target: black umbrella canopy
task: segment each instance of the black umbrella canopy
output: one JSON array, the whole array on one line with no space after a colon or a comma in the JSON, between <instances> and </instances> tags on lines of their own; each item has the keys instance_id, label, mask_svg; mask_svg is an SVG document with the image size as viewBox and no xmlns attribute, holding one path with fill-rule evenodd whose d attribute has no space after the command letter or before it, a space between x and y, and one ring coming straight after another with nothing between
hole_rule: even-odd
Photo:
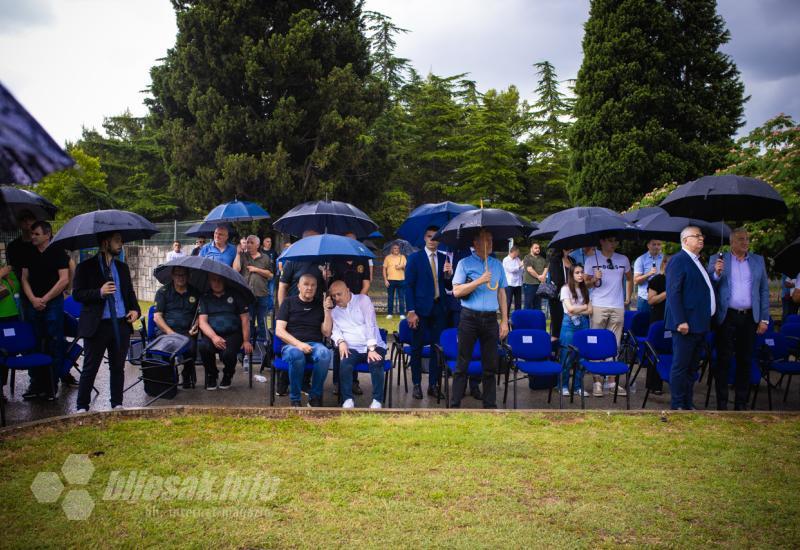
<instances>
[{"instance_id":1,"label":"black umbrella canopy","mask_svg":"<svg viewBox=\"0 0 800 550\"><path fill-rule=\"evenodd\" d=\"M492 234L495 247L501 247L507 239L525 235L531 223L516 214L501 209L487 208L465 211L449 221L445 227L440 229L435 238L440 242L455 249L471 247L474 237L483 229L489 230Z\"/></svg>"},{"instance_id":2,"label":"black umbrella canopy","mask_svg":"<svg viewBox=\"0 0 800 550\"><path fill-rule=\"evenodd\" d=\"M172 260L155 268L153 274L160 283L167 284L172 281L172 270L176 267L183 267L189 270L189 284L200 291L205 292L209 290L208 279L208 274L215 274L225 279L227 289L239 294L246 303L252 303L255 299L254 295L244 278L237 272L226 264L207 258L196 256L183 256Z\"/></svg>"},{"instance_id":3,"label":"black umbrella canopy","mask_svg":"<svg viewBox=\"0 0 800 550\"><path fill-rule=\"evenodd\" d=\"M629 222L635 223L646 217L656 214L669 214L664 209L658 206L653 206L649 207L645 207L620 214Z\"/></svg>"},{"instance_id":4,"label":"black umbrella canopy","mask_svg":"<svg viewBox=\"0 0 800 550\"><path fill-rule=\"evenodd\" d=\"M92 248L98 245L98 234L109 232L120 232L124 242L147 239L159 232L155 225L143 217L132 212L117 210L98 210L73 217L61 228L51 241L51 245L60 246L69 250L75 250L83 248Z\"/></svg>"},{"instance_id":5,"label":"black umbrella canopy","mask_svg":"<svg viewBox=\"0 0 800 550\"><path fill-rule=\"evenodd\" d=\"M709 222L691 218L670 216L667 212L660 209L661 211L644 217L634 224L639 230L639 237L646 240L655 239L679 243L681 233L686 226L695 226L701 229L704 236L710 239L729 239L732 230L727 224L720 222Z\"/></svg>"},{"instance_id":6,"label":"black umbrella canopy","mask_svg":"<svg viewBox=\"0 0 800 550\"><path fill-rule=\"evenodd\" d=\"M563 227L574 222L583 217L600 214L619 217L622 222L627 221L616 212L610 209L602 207L590 207L575 207L557 212L547 217L538 224L538 228L530 234L530 237L536 239L551 239Z\"/></svg>"},{"instance_id":7,"label":"black umbrella canopy","mask_svg":"<svg viewBox=\"0 0 800 550\"><path fill-rule=\"evenodd\" d=\"M324 200L303 203L293 208L274 223L273 228L277 230L300 238L305 231L313 230L319 234L327 233L341 235L348 233L354 233L357 238L365 238L378 229L378 225L364 212L351 204L339 201Z\"/></svg>"},{"instance_id":8,"label":"black umbrella canopy","mask_svg":"<svg viewBox=\"0 0 800 550\"><path fill-rule=\"evenodd\" d=\"M382 251L384 255L390 254L392 247L396 245L400 247L400 254L405 255L409 255L419 250L418 248L413 246L409 241L402 239L396 239L389 242L383 247Z\"/></svg>"},{"instance_id":9,"label":"black umbrella canopy","mask_svg":"<svg viewBox=\"0 0 800 550\"><path fill-rule=\"evenodd\" d=\"M778 253L774 258L774 269L778 272L793 278L800 273L800 236L789 245Z\"/></svg>"},{"instance_id":10,"label":"black umbrella canopy","mask_svg":"<svg viewBox=\"0 0 800 550\"><path fill-rule=\"evenodd\" d=\"M32 191L4 185L0 187L0 227L4 229L16 229L19 216L26 211L30 212L37 220L53 220L57 211L57 207L48 200Z\"/></svg>"},{"instance_id":11,"label":"black umbrella canopy","mask_svg":"<svg viewBox=\"0 0 800 550\"><path fill-rule=\"evenodd\" d=\"M754 221L785 216L788 212L785 202L778 192L769 184L759 179L735 175L716 175L702 177L678 187L661 202L660 206L672 215L711 221L731 220L736 221Z\"/></svg>"},{"instance_id":12,"label":"black umbrella canopy","mask_svg":"<svg viewBox=\"0 0 800 550\"><path fill-rule=\"evenodd\" d=\"M220 226L224 226L228 228L229 233L233 232L230 224L223 222L211 221L213 222L199 222L192 225L186 230L185 235L192 237L212 238L217 227Z\"/></svg>"},{"instance_id":13,"label":"black umbrella canopy","mask_svg":"<svg viewBox=\"0 0 800 550\"><path fill-rule=\"evenodd\" d=\"M565 225L555 235L547 248L564 249L574 249L587 246L596 246L600 237L607 234L612 234L620 238L636 238L638 234L638 229L616 213L608 214L600 212L587 215Z\"/></svg>"}]
</instances>

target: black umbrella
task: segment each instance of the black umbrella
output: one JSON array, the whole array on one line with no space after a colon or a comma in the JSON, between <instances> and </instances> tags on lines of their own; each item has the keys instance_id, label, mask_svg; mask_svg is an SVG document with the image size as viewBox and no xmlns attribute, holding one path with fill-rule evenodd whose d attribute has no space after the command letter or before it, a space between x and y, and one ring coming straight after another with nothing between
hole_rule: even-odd
<instances>
[{"instance_id":1,"label":"black umbrella","mask_svg":"<svg viewBox=\"0 0 800 550\"><path fill-rule=\"evenodd\" d=\"M302 236L305 231L313 230L320 234L328 233L340 235L351 232L355 234L357 238L365 238L378 229L377 224L365 213L356 207L346 202L325 200L303 203L293 208L274 223L273 227L279 231L298 237Z\"/></svg>"},{"instance_id":2,"label":"black umbrella","mask_svg":"<svg viewBox=\"0 0 800 550\"><path fill-rule=\"evenodd\" d=\"M0 213L0 226L6 229L15 229L17 220L20 214L25 211L29 211L37 220L50 220L54 218L57 210L56 206L42 196L28 190L5 185L1 185L0 190Z\"/></svg>"},{"instance_id":3,"label":"black umbrella","mask_svg":"<svg viewBox=\"0 0 800 550\"><path fill-rule=\"evenodd\" d=\"M602 212L587 215L563 226L554 236L548 247L558 249L574 249L587 246L596 246L600 237L607 234L612 234L620 238L635 238L638 233L638 229L616 213L608 214Z\"/></svg>"},{"instance_id":4,"label":"black umbrella","mask_svg":"<svg viewBox=\"0 0 800 550\"><path fill-rule=\"evenodd\" d=\"M60 229L51 241L51 245L57 245L69 250L75 250L83 248L92 248L98 246L98 234L108 232L117 232L121 233L123 241L128 242L136 240L147 239L159 232L156 226L140 215L131 212L118 210L98 210L73 217Z\"/></svg>"},{"instance_id":5,"label":"black umbrella","mask_svg":"<svg viewBox=\"0 0 800 550\"><path fill-rule=\"evenodd\" d=\"M729 239L731 229L726 223L715 223L691 218L670 216L665 210L660 211L644 217L634 224L639 230L639 237L646 240L656 239L679 243L681 233L686 226L695 226L701 229L704 235L708 238Z\"/></svg>"},{"instance_id":6,"label":"black umbrella","mask_svg":"<svg viewBox=\"0 0 800 550\"><path fill-rule=\"evenodd\" d=\"M630 223L635 223L646 217L653 215L653 214L666 213L664 209L658 206L653 206L651 207L644 207L640 209L634 210L620 214Z\"/></svg>"},{"instance_id":7,"label":"black umbrella","mask_svg":"<svg viewBox=\"0 0 800 550\"><path fill-rule=\"evenodd\" d=\"M796 276L800 271L800 236L789 245L778 253L774 258L774 270L792 278Z\"/></svg>"},{"instance_id":8,"label":"black umbrella","mask_svg":"<svg viewBox=\"0 0 800 550\"><path fill-rule=\"evenodd\" d=\"M236 271L226 264L207 258L196 256L183 256L172 260L155 268L153 274L160 283L167 284L172 281L172 270L176 267L183 267L189 270L189 284L203 293L209 290L208 274L215 274L225 279L226 288L239 295L248 304L254 301L255 297L244 278Z\"/></svg>"},{"instance_id":9,"label":"black umbrella","mask_svg":"<svg viewBox=\"0 0 800 550\"><path fill-rule=\"evenodd\" d=\"M515 214L501 209L487 208L480 208L460 213L438 231L435 237L438 241L454 249L463 249L468 248L472 245L474 237L483 229L490 231L496 244L502 247L508 239L524 235L530 226L530 222Z\"/></svg>"},{"instance_id":10,"label":"black umbrella","mask_svg":"<svg viewBox=\"0 0 800 550\"><path fill-rule=\"evenodd\" d=\"M8 91L4 86L0 83L0 182L11 182L23 185L29 185L38 181L48 174L74 165L74 160L67 155L40 125Z\"/></svg>"},{"instance_id":11,"label":"black umbrella","mask_svg":"<svg viewBox=\"0 0 800 550\"><path fill-rule=\"evenodd\" d=\"M602 207L593 207L575 207L557 212L547 217L538 224L538 228L530 234L530 237L536 239L552 239L559 230L583 217L590 215L602 214L619 217L621 221L627 221L616 212L610 209Z\"/></svg>"},{"instance_id":12,"label":"black umbrella","mask_svg":"<svg viewBox=\"0 0 800 550\"><path fill-rule=\"evenodd\" d=\"M384 255L390 254L393 246L398 245L400 248L400 253L407 256L417 251L419 248L413 246L409 241L402 239L396 239L391 241L384 246L382 251Z\"/></svg>"},{"instance_id":13,"label":"black umbrella","mask_svg":"<svg viewBox=\"0 0 800 550\"><path fill-rule=\"evenodd\" d=\"M754 221L767 218L774 218L787 215L788 210L784 201L778 192L769 184L759 179L735 175L716 175L702 177L678 187L661 202L660 206L672 215L689 217L710 221L732 220L739 221Z\"/></svg>"},{"instance_id":14,"label":"black umbrella","mask_svg":"<svg viewBox=\"0 0 800 550\"><path fill-rule=\"evenodd\" d=\"M231 227L229 224L222 222L215 222L199 222L192 225L185 231L185 235L192 237L212 238L215 230L219 226L224 226L228 228L229 232L231 232Z\"/></svg>"}]
</instances>

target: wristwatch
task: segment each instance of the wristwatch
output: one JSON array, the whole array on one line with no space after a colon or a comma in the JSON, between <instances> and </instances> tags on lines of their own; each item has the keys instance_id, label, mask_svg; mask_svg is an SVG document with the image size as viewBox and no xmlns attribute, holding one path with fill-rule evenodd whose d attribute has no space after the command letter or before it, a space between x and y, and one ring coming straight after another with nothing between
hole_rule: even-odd
<instances>
[{"instance_id":1,"label":"wristwatch","mask_svg":"<svg viewBox=\"0 0 800 550\"><path fill-rule=\"evenodd\" d=\"M376 346L374 345L370 345L372 346L368 346L368 348L367 348L369 352L374 352L376 350Z\"/></svg>"}]
</instances>

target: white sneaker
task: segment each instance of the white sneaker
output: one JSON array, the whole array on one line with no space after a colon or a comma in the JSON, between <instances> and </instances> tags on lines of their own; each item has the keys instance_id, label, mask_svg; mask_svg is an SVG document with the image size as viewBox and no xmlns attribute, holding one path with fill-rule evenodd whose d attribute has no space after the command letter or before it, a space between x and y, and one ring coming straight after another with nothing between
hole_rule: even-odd
<instances>
[{"instance_id":1,"label":"white sneaker","mask_svg":"<svg viewBox=\"0 0 800 550\"><path fill-rule=\"evenodd\" d=\"M112 410L124 410L124 407L121 405L116 405L111 407Z\"/></svg>"},{"instance_id":2,"label":"white sneaker","mask_svg":"<svg viewBox=\"0 0 800 550\"><path fill-rule=\"evenodd\" d=\"M391 315L387 315L386 318L387 319L392 319L393 317L393 315L389 314Z\"/></svg>"},{"instance_id":3,"label":"white sneaker","mask_svg":"<svg viewBox=\"0 0 800 550\"><path fill-rule=\"evenodd\" d=\"M603 392L602 383L600 382L594 382L593 385L593 393L592 391L593 396L597 397L601 397L603 396Z\"/></svg>"},{"instance_id":4,"label":"white sneaker","mask_svg":"<svg viewBox=\"0 0 800 550\"><path fill-rule=\"evenodd\" d=\"M577 392L576 390L576 396L579 397L580 397L580 392L582 391L583 393L583 397L590 397L590 393L584 390L578 390Z\"/></svg>"},{"instance_id":5,"label":"white sneaker","mask_svg":"<svg viewBox=\"0 0 800 550\"><path fill-rule=\"evenodd\" d=\"M378 401L373 399L371 404L369 408L372 409L380 409L383 407L382 406L381 402Z\"/></svg>"},{"instance_id":6,"label":"white sneaker","mask_svg":"<svg viewBox=\"0 0 800 550\"><path fill-rule=\"evenodd\" d=\"M620 386L617 390L617 395L620 396L625 396L628 394L627 393L624 387ZM616 385L614 382L610 382L608 388L609 394L613 394L615 389Z\"/></svg>"},{"instance_id":7,"label":"white sneaker","mask_svg":"<svg viewBox=\"0 0 800 550\"><path fill-rule=\"evenodd\" d=\"M569 396L570 394L569 389L567 388L562 388L561 395L564 396Z\"/></svg>"},{"instance_id":8,"label":"white sneaker","mask_svg":"<svg viewBox=\"0 0 800 550\"><path fill-rule=\"evenodd\" d=\"M348 399L343 402L342 407L344 409L351 409L355 407L353 399Z\"/></svg>"},{"instance_id":9,"label":"white sneaker","mask_svg":"<svg viewBox=\"0 0 800 550\"><path fill-rule=\"evenodd\" d=\"M401 320L405 320L406 318L406 316L404 315L400 315L399 319Z\"/></svg>"},{"instance_id":10,"label":"white sneaker","mask_svg":"<svg viewBox=\"0 0 800 550\"><path fill-rule=\"evenodd\" d=\"M81 413L88 413L89 411L89 409L87 408L77 408L76 413L80 414Z\"/></svg>"}]
</instances>

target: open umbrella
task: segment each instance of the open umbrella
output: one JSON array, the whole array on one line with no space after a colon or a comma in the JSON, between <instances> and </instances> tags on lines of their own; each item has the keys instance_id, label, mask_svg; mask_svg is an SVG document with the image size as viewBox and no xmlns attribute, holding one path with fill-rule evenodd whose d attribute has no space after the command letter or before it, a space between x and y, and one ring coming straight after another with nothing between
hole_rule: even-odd
<instances>
[{"instance_id":1,"label":"open umbrella","mask_svg":"<svg viewBox=\"0 0 800 550\"><path fill-rule=\"evenodd\" d=\"M208 274L215 274L225 279L227 288L233 292L239 294L245 303L251 303L255 300L255 296L244 278L236 271L226 264L207 258L196 256L182 256L154 268L153 274L160 283L167 284L172 280L172 270L176 267L183 267L189 269L189 284L202 292L209 291Z\"/></svg>"},{"instance_id":2,"label":"open umbrella","mask_svg":"<svg viewBox=\"0 0 800 550\"><path fill-rule=\"evenodd\" d=\"M635 238L638 232L637 227L626 221L616 213L608 214L600 212L587 215L565 225L555 235L547 247L558 249L574 249L587 246L596 246L601 235L608 234L613 234L620 238Z\"/></svg>"},{"instance_id":3,"label":"open umbrella","mask_svg":"<svg viewBox=\"0 0 800 550\"><path fill-rule=\"evenodd\" d=\"M646 240L656 239L679 243L681 233L686 226L698 226L707 238L716 238L729 239L731 229L726 223L715 223L691 218L670 216L666 211L659 209L661 211L647 215L634 224L639 230L639 237Z\"/></svg>"},{"instance_id":4,"label":"open umbrella","mask_svg":"<svg viewBox=\"0 0 800 550\"><path fill-rule=\"evenodd\" d=\"M480 208L467 211L458 215L440 229L436 236L438 241L455 249L463 249L468 248L472 245L474 237L483 229L490 231L496 246L503 247L508 239L524 235L529 222L513 213L501 209L487 208Z\"/></svg>"},{"instance_id":5,"label":"open umbrella","mask_svg":"<svg viewBox=\"0 0 800 550\"><path fill-rule=\"evenodd\" d=\"M433 226L440 228L444 227L448 222L461 213L476 209L474 205L456 203L449 201L437 203L426 203L413 210L395 233L416 247L421 248L425 246L424 233L427 228Z\"/></svg>"},{"instance_id":6,"label":"open umbrella","mask_svg":"<svg viewBox=\"0 0 800 550\"><path fill-rule=\"evenodd\" d=\"M221 204L212 209L204 219L205 222L246 222L269 218L271 216L261 206L256 203L234 199L233 201Z\"/></svg>"},{"instance_id":7,"label":"open umbrella","mask_svg":"<svg viewBox=\"0 0 800 550\"><path fill-rule=\"evenodd\" d=\"M538 224L538 228L529 235L534 239L552 239L559 230L565 226L575 222L580 218L592 215L602 214L617 217L623 222L627 221L623 217L616 212L610 209L602 207L588 207L574 207L557 212L547 217Z\"/></svg>"},{"instance_id":8,"label":"open umbrella","mask_svg":"<svg viewBox=\"0 0 800 550\"><path fill-rule=\"evenodd\" d=\"M800 272L800 236L789 245L778 253L774 258L774 270L793 278Z\"/></svg>"},{"instance_id":9,"label":"open umbrella","mask_svg":"<svg viewBox=\"0 0 800 550\"><path fill-rule=\"evenodd\" d=\"M119 232L125 242L149 238L159 232L156 226L140 215L131 212L118 210L98 210L73 217L59 230L50 243L51 246L60 246L69 250L94 247L98 245L98 234L108 232Z\"/></svg>"},{"instance_id":10,"label":"open umbrella","mask_svg":"<svg viewBox=\"0 0 800 550\"><path fill-rule=\"evenodd\" d=\"M658 206L653 206L649 207L644 207L640 209L634 210L620 214L630 223L635 223L639 221L644 218L654 214L665 213L667 212L664 209Z\"/></svg>"},{"instance_id":11,"label":"open umbrella","mask_svg":"<svg viewBox=\"0 0 800 550\"><path fill-rule=\"evenodd\" d=\"M380 231L376 230L377 231L374 231L365 238L374 239L382 239L385 237L384 236Z\"/></svg>"},{"instance_id":12,"label":"open umbrella","mask_svg":"<svg viewBox=\"0 0 800 550\"><path fill-rule=\"evenodd\" d=\"M74 165L74 160L67 155L40 125L9 92L4 86L0 83L0 182L11 182L23 185L29 185L38 181L48 174Z\"/></svg>"},{"instance_id":13,"label":"open umbrella","mask_svg":"<svg viewBox=\"0 0 800 550\"><path fill-rule=\"evenodd\" d=\"M784 201L778 192L769 184L759 179L735 175L706 176L679 186L660 203L661 207L674 216L682 216L710 221L732 220L739 221L754 221L767 218L779 217L787 214L788 210Z\"/></svg>"},{"instance_id":14,"label":"open umbrella","mask_svg":"<svg viewBox=\"0 0 800 550\"><path fill-rule=\"evenodd\" d=\"M15 229L17 226L17 220L20 214L25 211L29 211L37 220L50 220L54 218L57 210L56 206L43 197L31 191L10 186L4 185L0 187L0 226L4 229Z\"/></svg>"},{"instance_id":15,"label":"open umbrella","mask_svg":"<svg viewBox=\"0 0 800 550\"><path fill-rule=\"evenodd\" d=\"M375 255L362 243L354 239L337 235L323 234L303 238L294 243L279 256L278 261L288 260L297 261L313 261L328 262L340 260L349 260L361 258L375 259Z\"/></svg>"},{"instance_id":16,"label":"open umbrella","mask_svg":"<svg viewBox=\"0 0 800 550\"><path fill-rule=\"evenodd\" d=\"M384 255L390 254L393 246L398 245L400 248L400 253L407 256L417 251L419 249L407 241L403 239L396 239L391 241L384 246L382 251Z\"/></svg>"},{"instance_id":17,"label":"open umbrella","mask_svg":"<svg viewBox=\"0 0 800 550\"><path fill-rule=\"evenodd\" d=\"M342 236L346 233L354 233L357 238L365 238L378 229L377 225L366 213L349 203L338 201L323 200L303 203L294 207L274 223L273 227L279 231L298 237L302 236L305 231L312 230L321 234L328 233Z\"/></svg>"},{"instance_id":18,"label":"open umbrella","mask_svg":"<svg viewBox=\"0 0 800 550\"><path fill-rule=\"evenodd\" d=\"M185 235L192 237L212 238L215 230L218 226L223 225L227 227L230 233L232 228L229 224L222 222L207 222L203 221L192 225L186 230Z\"/></svg>"}]
</instances>

